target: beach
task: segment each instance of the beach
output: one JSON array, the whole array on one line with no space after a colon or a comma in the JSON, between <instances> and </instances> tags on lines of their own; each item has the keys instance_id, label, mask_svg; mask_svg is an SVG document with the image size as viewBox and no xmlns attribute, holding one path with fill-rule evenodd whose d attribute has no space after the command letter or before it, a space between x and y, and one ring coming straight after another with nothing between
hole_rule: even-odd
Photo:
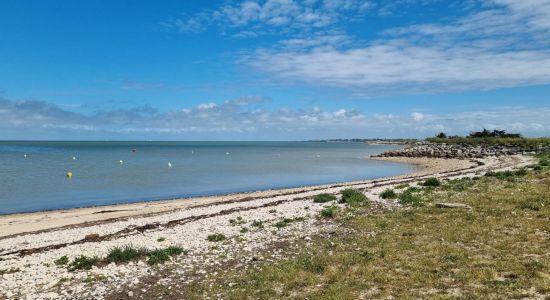
<instances>
[{"instance_id":1,"label":"beach","mask_svg":"<svg viewBox=\"0 0 550 300\"><path fill-rule=\"evenodd\" d=\"M531 156L514 155L476 159L396 158L375 158L381 160L413 164L417 166L417 171L403 175L374 179L283 189L266 190L217 196L201 197L30 213L0 216L0 257L3 274L0 278L0 298L43 299L114 299L133 298L135 287L143 286L149 279L167 286L189 284L210 277L220 276L229 268L249 268L259 261L274 260L286 256L297 240L307 240L315 236L342 234L339 227L329 220L322 220L316 217L327 205L313 202L311 197L323 193L335 195L348 188L358 189L368 197L372 210L399 209L400 204L393 200L382 199L379 193L390 187L397 189L404 184L415 185L429 177L448 179L479 176L489 171L520 168L532 164L534 160ZM80 255L106 257L111 249L128 245L151 249L176 245L186 250L186 255L175 257L163 267L149 265L143 260L126 264L109 263L86 270L70 271L53 262L64 256L71 260ZM215 245L207 240L213 234L224 235L224 241Z\"/></svg>"}]
</instances>

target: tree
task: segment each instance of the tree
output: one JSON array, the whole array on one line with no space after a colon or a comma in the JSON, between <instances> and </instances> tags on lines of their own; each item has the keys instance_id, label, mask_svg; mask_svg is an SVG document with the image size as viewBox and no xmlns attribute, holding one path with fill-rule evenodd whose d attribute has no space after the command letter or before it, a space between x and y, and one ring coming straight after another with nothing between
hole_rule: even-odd
<instances>
[{"instance_id":1,"label":"tree","mask_svg":"<svg viewBox=\"0 0 550 300\"><path fill-rule=\"evenodd\" d=\"M443 139L447 138L447 135L443 132L441 132L435 137Z\"/></svg>"}]
</instances>

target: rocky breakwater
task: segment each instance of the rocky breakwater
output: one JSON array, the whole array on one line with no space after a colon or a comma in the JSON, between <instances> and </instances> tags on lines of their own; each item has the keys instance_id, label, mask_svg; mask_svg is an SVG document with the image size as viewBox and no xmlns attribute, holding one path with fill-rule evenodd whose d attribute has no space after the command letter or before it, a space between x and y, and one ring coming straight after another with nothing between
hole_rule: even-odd
<instances>
[{"instance_id":1,"label":"rocky breakwater","mask_svg":"<svg viewBox=\"0 0 550 300\"><path fill-rule=\"evenodd\" d=\"M481 158L493 156L499 156L523 154L533 154L546 151L550 151L550 145L545 145L541 144L537 145L517 145L513 144L499 145L486 145L454 144L438 143L424 142L420 142L403 149L392 151L388 151L372 157L420 157L443 158L457 158L462 159L477 158Z\"/></svg>"}]
</instances>

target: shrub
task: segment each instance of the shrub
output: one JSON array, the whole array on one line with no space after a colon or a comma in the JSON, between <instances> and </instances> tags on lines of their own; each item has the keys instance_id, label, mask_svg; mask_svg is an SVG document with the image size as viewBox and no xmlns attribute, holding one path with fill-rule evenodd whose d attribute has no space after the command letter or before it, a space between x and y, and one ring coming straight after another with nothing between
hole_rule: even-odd
<instances>
[{"instance_id":1,"label":"shrub","mask_svg":"<svg viewBox=\"0 0 550 300\"><path fill-rule=\"evenodd\" d=\"M157 240L157 242L162 242L166 240L164 237L159 237Z\"/></svg>"},{"instance_id":2,"label":"shrub","mask_svg":"<svg viewBox=\"0 0 550 300\"><path fill-rule=\"evenodd\" d=\"M67 256L65 256L67 255L63 256L56 260L54 262L55 265L60 266L68 264L69 260Z\"/></svg>"},{"instance_id":3,"label":"shrub","mask_svg":"<svg viewBox=\"0 0 550 300\"><path fill-rule=\"evenodd\" d=\"M385 189L380 195L381 198L384 199L393 199L397 198L397 195L393 189Z\"/></svg>"},{"instance_id":4,"label":"shrub","mask_svg":"<svg viewBox=\"0 0 550 300\"><path fill-rule=\"evenodd\" d=\"M546 158L541 158L539 161L539 166L543 167L550 166L550 160Z\"/></svg>"},{"instance_id":5,"label":"shrub","mask_svg":"<svg viewBox=\"0 0 550 300\"><path fill-rule=\"evenodd\" d=\"M355 205L362 204L368 200L368 199L361 191L354 189L346 189L341 192L342 194L342 198L340 202L345 203L349 205Z\"/></svg>"},{"instance_id":6,"label":"shrub","mask_svg":"<svg viewBox=\"0 0 550 300\"><path fill-rule=\"evenodd\" d=\"M79 270L90 270L93 266L98 264L101 260L97 257L89 257L82 255L73 260L69 266L68 268L70 271Z\"/></svg>"},{"instance_id":7,"label":"shrub","mask_svg":"<svg viewBox=\"0 0 550 300\"><path fill-rule=\"evenodd\" d=\"M432 177L425 180L422 185L424 186L435 187L442 185L439 179L434 177Z\"/></svg>"},{"instance_id":8,"label":"shrub","mask_svg":"<svg viewBox=\"0 0 550 300\"><path fill-rule=\"evenodd\" d=\"M124 248L116 247L111 250L105 260L108 262L120 263L132 261L136 260L148 254L147 249L143 248L135 248L131 246L125 246Z\"/></svg>"},{"instance_id":9,"label":"shrub","mask_svg":"<svg viewBox=\"0 0 550 300\"><path fill-rule=\"evenodd\" d=\"M207 240L211 242L217 242L222 241L226 239L225 235L221 234L222 233L218 233L216 234L212 234L208 235Z\"/></svg>"},{"instance_id":10,"label":"shrub","mask_svg":"<svg viewBox=\"0 0 550 300\"><path fill-rule=\"evenodd\" d=\"M321 217L328 218L334 218L336 214L337 210L337 207L335 206L329 206L331 207L327 207L320 211L320 213Z\"/></svg>"},{"instance_id":11,"label":"shrub","mask_svg":"<svg viewBox=\"0 0 550 300\"><path fill-rule=\"evenodd\" d=\"M285 218L281 220L274 224L275 227L280 228L286 227L289 224L293 222L301 221L305 218L301 217L297 217L292 219L290 218Z\"/></svg>"},{"instance_id":12,"label":"shrub","mask_svg":"<svg viewBox=\"0 0 550 300\"><path fill-rule=\"evenodd\" d=\"M314 200L315 203L324 203L336 200L337 199L336 196L330 194L322 193L324 194L319 194L315 196L313 200Z\"/></svg>"}]
</instances>

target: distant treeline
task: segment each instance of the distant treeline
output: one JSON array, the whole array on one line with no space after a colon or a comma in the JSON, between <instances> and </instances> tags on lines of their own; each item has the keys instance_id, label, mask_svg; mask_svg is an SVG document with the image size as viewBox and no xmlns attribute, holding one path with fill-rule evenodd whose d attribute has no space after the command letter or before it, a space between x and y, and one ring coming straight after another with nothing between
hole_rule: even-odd
<instances>
[{"instance_id":1,"label":"distant treeline","mask_svg":"<svg viewBox=\"0 0 550 300\"><path fill-rule=\"evenodd\" d=\"M425 139L431 142L447 143L460 144L458 143L469 144L494 144L501 145L508 144L527 145L550 144L550 138L526 138L517 133L508 133L504 130L493 130L483 129L482 131L472 132L467 136L463 137L458 135L450 136L443 132L441 132L434 137Z\"/></svg>"}]
</instances>

